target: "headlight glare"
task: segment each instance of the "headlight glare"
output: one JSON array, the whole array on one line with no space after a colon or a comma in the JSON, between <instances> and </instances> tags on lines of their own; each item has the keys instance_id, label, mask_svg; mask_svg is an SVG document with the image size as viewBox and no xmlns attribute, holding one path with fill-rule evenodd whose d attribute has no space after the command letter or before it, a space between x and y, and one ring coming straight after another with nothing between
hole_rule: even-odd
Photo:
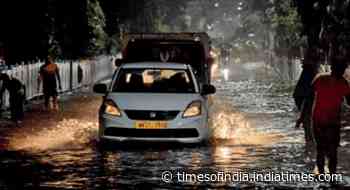
<instances>
[{"instance_id":1,"label":"headlight glare","mask_svg":"<svg viewBox=\"0 0 350 190\"><path fill-rule=\"evenodd\" d=\"M121 116L121 112L114 102L111 100L106 100L104 104L105 108L104 113L107 114L114 116L120 117Z\"/></svg>"},{"instance_id":2,"label":"headlight glare","mask_svg":"<svg viewBox=\"0 0 350 190\"><path fill-rule=\"evenodd\" d=\"M201 102L199 101L195 101L190 104L189 105L186 109L183 114L183 118L193 117L201 115Z\"/></svg>"}]
</instances>

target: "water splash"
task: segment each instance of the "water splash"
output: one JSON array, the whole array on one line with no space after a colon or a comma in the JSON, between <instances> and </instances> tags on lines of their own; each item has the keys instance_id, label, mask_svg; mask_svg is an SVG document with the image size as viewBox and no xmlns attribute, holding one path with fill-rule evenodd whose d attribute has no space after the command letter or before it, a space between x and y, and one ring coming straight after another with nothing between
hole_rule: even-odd
<instances>
[{"instance_id":1,"label":"water splash","mask_svg":"<svg viewBox=\"0 0 350 190\"><path fill-rule=\"evenodd\" d=\"M94 139L96 139L97 129L97 122L84 121L76 119L64 119L58 122L56 126L52 126L47 128L43 128L39 131L35 133L24 133L16 135L16 133L9 143L9 148L16 150L38 150L42 151L52 149L58 149L68 145L71 147L74 146L83 146L89 143Z\"/></svg>"},{"instance_id":2,"label":"water splash","mask_svg":"<svg viewBox=\"0 0 350 190\"><path fill-rule=\"evenodd\" d=\"M212 141L216 144L223 140L238 145L268 145L276 142L283 136L276 133L266 133L257 130L257 129L243 113L235 110L233 105L226 101L222 101L214 98L213 112L212 117L212 124L211 128L212 132Z\"/></svg>"}]
</instances>

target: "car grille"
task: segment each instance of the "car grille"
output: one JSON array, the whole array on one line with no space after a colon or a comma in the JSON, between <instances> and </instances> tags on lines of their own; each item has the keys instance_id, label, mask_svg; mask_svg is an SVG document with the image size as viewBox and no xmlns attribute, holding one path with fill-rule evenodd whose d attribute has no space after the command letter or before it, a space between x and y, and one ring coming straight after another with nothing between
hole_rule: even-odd
<instances>
[{"instance_id":1,"label":"car grille","mask_svg":"<svg viewBox=\"0 0 350 190\"><path fill-rule=\"evenodd\" d=\"M171 120L175 119L179 112L180 111L152 111L146 110L148 111L142 110L124 110L129 119L136 120L163 120L163 121L167 120Z\"/></svg>"},{"instance_id":2,"label":"car grille","mask_svg":"<svg viewBox=\"0 0 350 190\"><path fill-rule=\"evenodd\" d=\"M105 130L104 132L105 136L128 137L149 138L194 138L199 137L199 132L195 129L142 129L122 128L115 128L111 127L106 129Z\"/></svg>"}]
</instances>

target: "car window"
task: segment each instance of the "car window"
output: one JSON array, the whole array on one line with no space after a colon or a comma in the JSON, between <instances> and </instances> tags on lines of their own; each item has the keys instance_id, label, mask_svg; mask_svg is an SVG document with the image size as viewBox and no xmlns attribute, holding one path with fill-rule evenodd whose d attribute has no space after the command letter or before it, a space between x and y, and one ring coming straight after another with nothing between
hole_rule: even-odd
<instances>
[{"instance_id":1,"label":"car window","mask_svg":"<svg viewBox=\"0 0 350 190\"><path fill-rule=\"evenodd\" d=\"M195 93L195 88L188 71L181 69L124 69L122 68L119 72L116 81L113 86L113 92L129 92L164 93Z\"/></svg>"}]
</instances>

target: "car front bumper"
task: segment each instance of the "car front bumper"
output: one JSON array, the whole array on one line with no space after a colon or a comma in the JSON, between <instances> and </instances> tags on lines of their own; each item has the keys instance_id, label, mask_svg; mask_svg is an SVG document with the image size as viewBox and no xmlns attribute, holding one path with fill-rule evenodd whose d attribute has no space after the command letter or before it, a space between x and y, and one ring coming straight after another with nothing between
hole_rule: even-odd
<instances>
[{"instance_id":1,"label":"car front bumper","mask_svg":"<svg viewBox=\"0 0 350 190\"><path fill-rule=\"evenodd\" d=\"M202 116L191 118L184 119L179 117L173 120L167 122L167 128L163 129L138 129L134 127L136 121L121 117L120 118L107 115L104 114L100 117L99 122L99 137L101 140L116 141L120 142L129 141L138 141L161 142L168 142L191 143L199 143L208 140L209 136L209 131L207 119L206 117Z\"/></svg>"}]
</instances>

